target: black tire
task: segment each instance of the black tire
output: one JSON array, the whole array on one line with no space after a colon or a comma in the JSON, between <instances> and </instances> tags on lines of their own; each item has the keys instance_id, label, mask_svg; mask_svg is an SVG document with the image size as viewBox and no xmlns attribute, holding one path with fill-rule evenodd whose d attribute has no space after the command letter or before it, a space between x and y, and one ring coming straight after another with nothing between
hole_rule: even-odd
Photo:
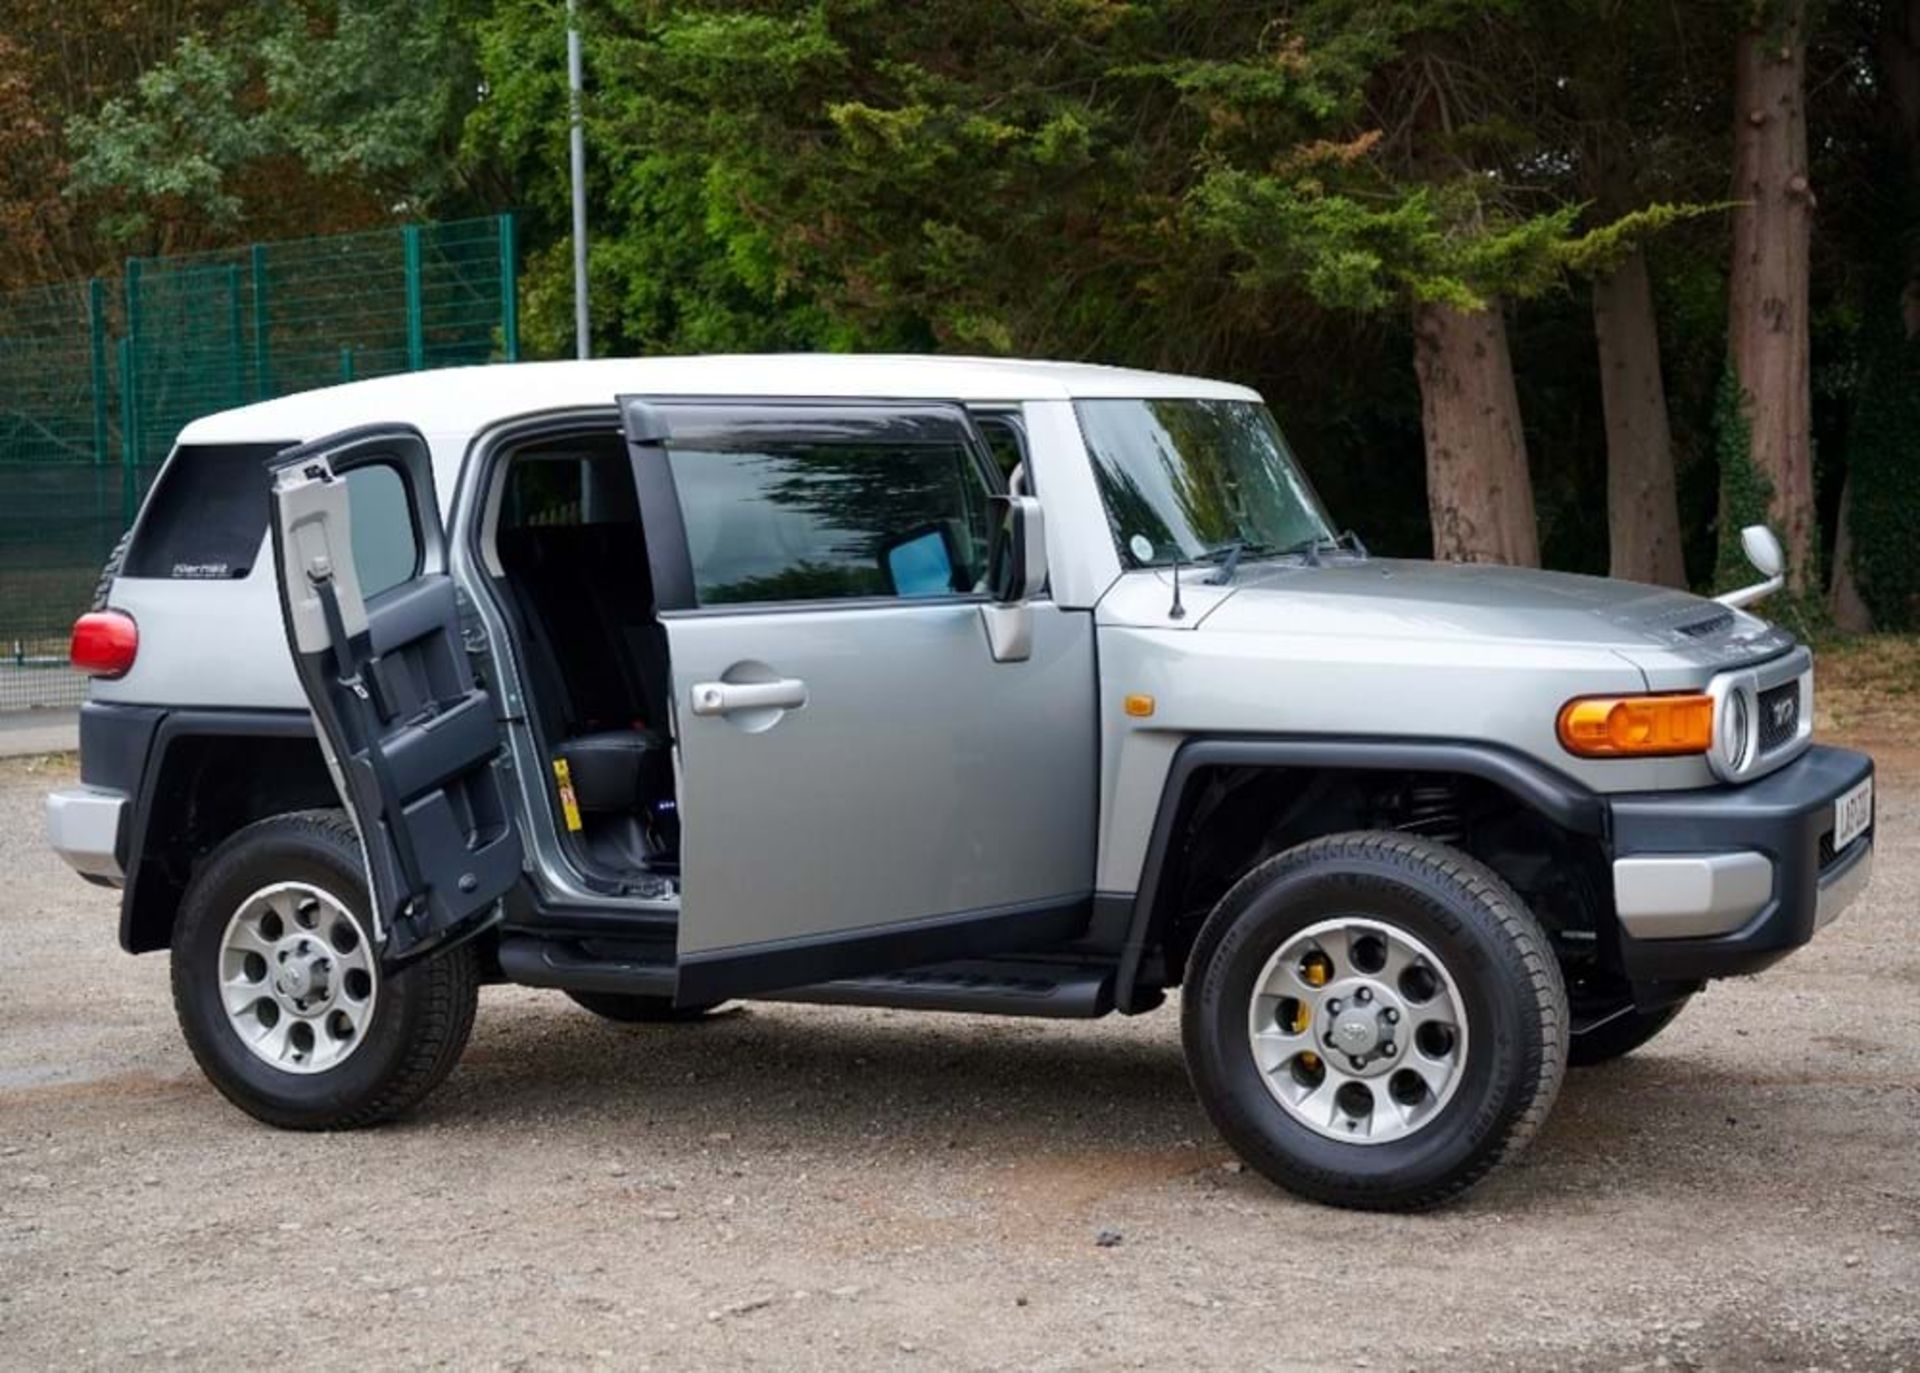
<instances>
[{"instance_id":1,"label":"black tire","mask_svg":"<svg viewBox=\"0 0 1920 1373\"><path fill-rule=\"evenodd\" d=\"M233 835L212 853L187 887L172 933L172 983L177 1016L192 1053L209 1080L230 1102L265 1123L295 1130L340 1130L367 1126L392 1118L421 1101L456 1065L471 1030L477 1002L478 970L474 950L468 944L422 960L396 974L381 972L369 1021L358 1045L334 1068L312 1073L288 1072L255 1056L241 1040L222 1003L219 987L221 945L229 922L251 895L278 881L306 882L340 901L365 935L368 905L360 844L351 823L339 811L311 811L260 820Z\"/></svg>"},{"instance_id":2,"label":"black tire","mask_svg":"<svg viewBox=\"0 0 1920 1373\"><path fill-rule=\"evenodd\" d=\"M1281 1187L1313 1201L1357 1209L1411 1211L1435 1207L1461 1194L1525 1145L1546 1118L1564 1075L1569 1021L1565 988L1547 938L1511 888L1486 866L1442 844L1400 833L1360 832L1314 840L1258 865L1229 891L1206 920L1190 955L1181 1013L1188 1067L1202 1104L1225 1138L1248 1163ZM1249 1008L1259 974L1290 937L1335 916L1362 917L1406 931L1447 967L1462 998L1469 1048L1454 1092L1428 1123L1401 1139L1356 1144L1322 1135L1286 1111L1270 1091L1248 1040Z\"/></svg>"},{"instance_id":3,"label":"black tire","mask_svg":"<svg viewBox=\"0 0 1920 1373\"><path fill-rule=\"evenodd\" d=\"M1612 1061L1630 1053L1654 1039L1675 1020L1688 1003L1689 997L1648 1011L1630 1009L1606 1019L1591 1030L1571 1036L1568 1059L1570 1066L1589 1067Z\"/></svg>"},{"instance_id":4,"label":"black tire","mask_svg":"<svg viewBox=\"0 0 1920 1373\"><path fill-rule=\"evenodd\" d=\"M107 608L112 585L119 575L132 535L132 529L122 533L109 555L97 580L90 607L91 611L100 611Z\"/></svg>"},{"instance_id":5,"label":"black tire","mask_svg":"<svg viewBox=\"0 0 1920 1373\"><path fill-rule=\"evenodd\" d=\"M567 995L580 1006L606 1020L622 1023L684 1023L700 1020L714 1010L719 1002L676 1007L671 997L646 995L568 991Z\"/></svg>"}]
</instances>

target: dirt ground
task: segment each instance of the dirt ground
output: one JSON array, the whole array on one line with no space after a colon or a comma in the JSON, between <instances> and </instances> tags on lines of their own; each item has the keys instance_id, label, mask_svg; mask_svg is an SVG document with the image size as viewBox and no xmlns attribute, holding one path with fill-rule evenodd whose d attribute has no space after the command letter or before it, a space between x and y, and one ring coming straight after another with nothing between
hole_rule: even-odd
<instances>
[{"instance_id":1,"label":"dirt ground","mask_svg":"<svg viewBox=\"0 0 1920 1373\"><path fill-rule=\"evenodd\" d=\"M39 794L70 771L71 759L0 764L0 1171L0 1366L310 1364L819 1368L1344 1367L1920 1368L1920 750L1909 743L1914 659L1849 667L1823 716L1880 759L1878 871L1867 897L1807 950L1760 977L1714 985L1663 1038L1626 1061L1574 1075L1531 1152L1455 1208L1419 1219L1335 1213L1293 1201L1234 1164L1194 1103L1180 1062L1176 1011L1076 1025L822 1008L751 1006L691 1028L611 1027L548 992L488 988L463 1066L418 1112L393 1128L339 1137L273 1133L230 1109L200 1078L174 1029L164 960L117 951L115 895L82 885L41 845Z\"/></svg>"}]
</instances>

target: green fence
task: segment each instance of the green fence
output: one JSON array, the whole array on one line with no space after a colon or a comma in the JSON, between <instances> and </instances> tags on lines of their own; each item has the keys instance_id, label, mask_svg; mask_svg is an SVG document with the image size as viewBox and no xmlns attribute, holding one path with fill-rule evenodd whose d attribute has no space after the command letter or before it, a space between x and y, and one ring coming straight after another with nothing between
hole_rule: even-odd
<instances>
[{"instance_id":1,"label":"green fence","mask_svg":"<svg viewBox=\"0 0 1920 1373\"><path fill-rule=\"evenodd\" d=\"M130 260L120 281L91 280L0 294L0 710L72 703L81 697L81 683L65 666L67 630L87 603L102 565L182 427L198 416L262 399L366 376L518 358L515 249L511 215L369 233L260 244L198 255Z\"/></svg>"}]
</instances>

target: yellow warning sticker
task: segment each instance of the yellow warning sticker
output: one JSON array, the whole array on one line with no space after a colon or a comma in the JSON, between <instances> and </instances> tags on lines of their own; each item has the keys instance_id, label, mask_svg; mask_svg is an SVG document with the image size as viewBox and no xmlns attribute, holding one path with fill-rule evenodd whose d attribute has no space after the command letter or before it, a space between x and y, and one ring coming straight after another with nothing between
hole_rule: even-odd
<instances>
[{"instance_id":1,"label":"yellow warning sticker","mask_svg":"<svg viewBox=\"0 0 1920 1373\"><path fill-rule=\"evenodd\" d=\"M579 832L582 827L581 816L571 778L569 765L566 759L555 757L552 764L566 829L570 832Z\"/></svg>"}]
</instances>

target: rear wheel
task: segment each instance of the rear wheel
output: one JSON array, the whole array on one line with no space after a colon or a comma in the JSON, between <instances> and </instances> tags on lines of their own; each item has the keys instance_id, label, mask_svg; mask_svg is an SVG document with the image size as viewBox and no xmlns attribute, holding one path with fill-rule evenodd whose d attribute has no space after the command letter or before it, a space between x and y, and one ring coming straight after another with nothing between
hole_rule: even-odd
<instances>
[{"instance_id":1,"label":"rear wheel","mask_svg":"<svg viewBox=\"0 0 1920 1373\"><path fill-rule=\"evenodd\" d=\"M477 999L477 968L472 948L464 945L391 974L380 967L371 932L361 853L356 832L340 812L324 811L275 816L242 829L217 849L191 881L173 925L172 980L176 1011L190 1050L215 1087L239 1108L272 1125L295 1129L346 1129L383 1121L413 1106L453 1069L471 1030Z\"/></svg>"},{"instance_id":2,"label":"rear wheel","mask_svg":"<svg viewBox=\"0 0 1920 1373\"><path fill-rule=\"evenodd\" d=\"M699 1020L709 1014L720 1002L677 1006L670 997L642 995L569 991L567 995L580 1006L607 1020L623 1023L681 1023Z\"/></svg>"},{"instance_id":3,"label":"rear wheel","mask_svg":"<svg viewBox=\"0 0 1920 1373\"><path fill-rule=\"evenodd\" d=\"M1219 902L1194 944L1183 999L1183 1039L1199 1098L1230 1145L1271 1180L1311 1200L1364 1209L1416 1210L1440 1204L1463 1191L1521 1148L1545 1119L1564 1073L1568 1020L1565 990L1545 935L1511 889L1487 867L1444 845L1398 833L1353 833L1312 841L1255 867Z\"/></svg>"}]
</instances>

